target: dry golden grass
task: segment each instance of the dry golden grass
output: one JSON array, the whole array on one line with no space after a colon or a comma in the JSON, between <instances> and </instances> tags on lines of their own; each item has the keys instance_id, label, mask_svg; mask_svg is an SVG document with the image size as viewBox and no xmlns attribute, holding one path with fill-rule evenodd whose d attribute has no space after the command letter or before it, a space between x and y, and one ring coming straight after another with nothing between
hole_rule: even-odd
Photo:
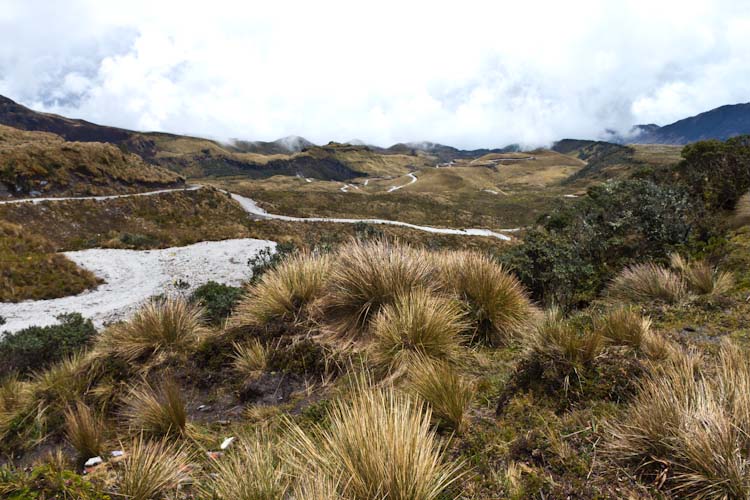
<instances>
[{"instance_id":1,"label":"dry golden grass","mask_svg":"<svg viewBox=\"0 0 750 500\"><path fill-rule=\"evenodd\" d=\"M258 434L252 437L244 437L234 444L230 452L215 462L215 474L212 480L206 484L205 489L206 498L213 498L217 500L282 500L287 498L286 494L290 486L291 478L284 463L280 444Z\"/></svg>"},{"instance_id":2,"label":"dry golden grass","mask_svg":"<svg viewBox=\"0 0 750 500\"><path fill-rule=\"evenodd\" d=\"M124 407L122 415L128 424L131 431L153 437L180 436L187 435L188 429L186 405L181 389L172 379L165 379L156 389L147 383L134 387L124 399Z\"/></svg>"},{"instance_id":3,"label":"dry golden grass","mask_svg":"<svg viewBox=\"0 0 750 500\"><path fill-rule=\"evenodd\" d=\"M645 340L651 333L651 320L641 315L637 310L632 307L624 306L614 307L594 318L594 328L607 340L617 345L622 345L631 347L635 349L640 349Z\"/></svg>"},{"instance_id":4,"label":"dry golden grass","mask_svg":"<svg viewBox=\"0 0 750 500\"><path fill-rule=\"evenodd\" d=\"M245 378L250 378L254 377L267 368L268 360L268 349L257 339L253 339L245 344L234 343L233 367L238 374Z\"/></svg>"},{"instance_id":5,"label":"dry golden grass","mask_svg":"<svg viewBox=\"0 0 750 500\"><path fill-rule=\"evenodd\" d=\"M68 407L65 411L65 422L66 436L70 444L75 448L78 453L80 458L87 459L93 457L100 456L104 450L105 436L105 425L102 418L94 413L85 403L78 401L72 406Z\"/></svg>"},{"instance_id":6,"label":"dry golden grass","mask_svg":"<svg viewBox=\"0 0 750 500\"><path fill-rule=\"evenodd\" d=\"M434 270L424 254L405 245L380 240L362 241L354 240L343 246L339 251L331 272L328 290L321 300L323 316L332 323L337 333L356 339L366 336L370 321L384 306L393 303L397 297L419 287L429 288L433 283Z\"/></svg>"},{"instance_id":7,"label":"dry golden grass","mask_svg":"<svg viewBox=\"0 0 750 500\"><path fill-rule=\"evenodd\" d=\"M465 251L455 251L435 255L434 259L445 287L454 293L467 305L469 316L474 326L476 339L490 345L498 345L519 332L528 322L532 315L532 305L528 296L517 278L488 256L477 252Z\"/></svg>"},{"instance_id":8,"label":"dry golden grass","mask_svg":"<svg viewBox=\"0 0 750 500\"><path fill-rule=\"evenodd\" d=\"M117 493L129 499L136 500L152 500L156 498L171 498L180 483L187 478L185 472L188 468L189 458L183 446L165 441L147 441L142 436L135 439L126 447L126 457L122 464L122 468L118 475L117 486Z\"/></svg>"},{"instance_id":9,"label":"dry golden grass","mask_svg":"<svg viewBox=\"0 0 750 500\"><path fill-rule=\"evenodd\" d=\"M349 402L339 401L329 412L329 426L325 429L318 427L311 434L294 424L290 424L288 461L296 477L309 476L338 485L338 498L409 500L448 499L457 497L448 493L447 488L459 479L461 465L448 459L444 447L430 428L431 412L409 396L399 393L392 387L368 388L359 386Z\"/></svg>"},{"instance_id":10,"label":"dry golden grass","mask_svg":"<svg viewBox=\"0 0 750 500\"><path fill-rule=\"evenodd\" d=\"M171 297L164 300L152 300L136 312L127 322L110 327L102 333L96 346L98 350L111 354L131 362L148 358L157 362L174 355L184 354L192 349L206 332L203 322L203 309L189 304L185 299Z\"/></svg>"},{"instance_id":11,"label":"dry golden grass","mask_svg":"<svg viewBox=\"0 0 750 500\"><path fill-rule=\"evenodd\" d=\"M297 320L307 305L320 296L326 284L332 262L328 255L299 254L285 260L275 269L264 274L258 283L250 287L247 294L238 304L228 323L228 327L261 326L274 319L290 319Z\"/></svg>"},{"instance_id":12,"label":"dry golden grass","mask_svg":"<svg viewBox=\"0 0 750 500\"><path fill-rule=\"evenodd\" d=\"M95 358L83 352L72 355L55 364L43 371L35 374L32 379L32 389L34 393L34 398L46 405L55 407L61 410L71 402L79 399L88 392L98 372Z\"/></svg>"},{"instance_id":13,"label":"dry golden grass","mask_svg":"<svg viewBox=\"0 0 750 500\"><path fill-rule=\"evenodd\" d=\"M677 303L686 296L686 286L681 277L673 271L653 263L632 265L620 272L609 285L607 291L610 298L627 302L644 303L659 301L667 303Z\"/></svg>"},{"instance_id":14,"label":"dry golden grass","mask_svg":"<svg viewBox=\"0 0 750 500\"><path fill-rule=\"evenodd\" d=\"M453 367L443 362L423 358L412 364L409 370L409 387L430 405L433 415L439 419L441 426L452 430L459 434L463 432L467 424L467 412L473 400L475 393L475 387L473 383L464 377Z\"/></svg>"},{"instance_id":15,"label":"dry golden grass","mask_svg":"<svg viewBox=\"0 0 750 500\"><path fill-rule=\"evenodd\" d=\"M672 254L670 258L671 267L680 273L685 281L690 292L700 295L716 297L727 295L732 289L735 283L733 275L727 272L722 272L703 260L695 261L690 261L677 254Z\"/></svg>"},{"instance_id":16,"label":"dry golden grass","mask_svg":"<svg viewBox=\"0 0 750 500\"><path fill-rule=\"evenodd\" d=\"M746 498L750 495L750 373L750 363L746 352L730 344L724 344L714 365L710 365L695 355L683 353L668 360L643 382L639 393L619 420L609 425L610 438L607 449L607 455L618 462L627 464L639 471L651 474L661 472L666 475L666 489L676 497L713 499Z\"/></svg>"},{"instance_id":17,"label":"dry golden grass","mask_svg":"<svg viewBox=\"0 0 750 500\"><path fill-rule=\"evenodd\" d=\"M454 300L434 295L428 290L417 288L395 298L394 302L384 306L374 318L372 324L372 341L369 352L371 361L376 368L382 372L397 376L403 375L415 359L426 357L432 359L456 362L461 356L461 335L467 327L460 305Z\"/></svg>"},{"instance_id":18,"label":"dry golden grass","mask_svg":"<svg viewBox=\"0 0 750 500\"><path fill-rule=\"evenodd\" d=\"M750 192L748 192L739 199L737 204L735 208L735 212L732 220L732 224L736 227L740 227L750 225Z\"/></svg>"},{"instance_id":19,"label":"dry golden grass","mask_svg":"<svg viewBox=\"0 0 750 500\"><path fill-rule=\"evenodd\" d=\"M558 309L553 308L546 313L544 318L532 329L521 337L521 342L530 358L538 360L542 364L565 367L568 371L577 369L590 364L600 355L604 345L604 338L599 331L583 329L565 319Z\"/></svg>"}]
</instances>

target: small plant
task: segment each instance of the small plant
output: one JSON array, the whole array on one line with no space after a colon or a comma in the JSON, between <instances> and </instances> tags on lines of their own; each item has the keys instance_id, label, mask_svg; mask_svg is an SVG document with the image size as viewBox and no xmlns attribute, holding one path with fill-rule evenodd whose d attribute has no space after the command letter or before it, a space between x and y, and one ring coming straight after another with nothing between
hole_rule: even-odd
<instances>
[{"instance_id":1,"label":"small plant","mask_svg":"<svg viewBox=\"0 0 750 500\"><path fill-rule=\"evenodd\" d=\"M286 496L290 481L278 443L274 443L257 435L253 438L241 438L240 442L234 445L231 451L219 461L216 462L214 479L209 484L206 490L207 498L215 498L219 500L283 500Z\"/></svg>"},{"instance_id":2,"label":"small plant","mask_svg":"<svg viewBox=\"0 0 750 500\"><path fill-rule=\"evenodd\" d=\"M149 436L160 437L179 435L187 435L187 415L185 401L180 388L173 380L168 379L155 388L146 383L132 389L125 399L125 407L123 414L131 429Z\"/></svg>"},{"instance_id":3,"label":"small plant","mask_svg":"<svg viewBox=\"0 0 750 500\"><path fill-rule=\"evenodd\" d=\"M457 361L461 353L461 335L467 326L463 319L464 315L457 301L433 295L429 290L415 289L396 298L394 303L384 306L373 320L372 327L372 342L370 349L372 364L383 372L397 376L404 374L415 359L424 357L432 359L453 362Z\"/></svg>"},{"instance_id":4,"label":"small plant","mask_svg":"<svg viewBox=\"0 0 750 500\"><path fill-rule=\"evenodd\" d=\"M189 301L194 304L198 304L205 308L206 313L205 316L208 322L214 325L218 325L228 317L243 293L242 288L224 285L213 281L210 281L205 284L198 287L191 295Z\"/></svg>"},{"instance_id":5,"label":"small plant","mask_svg":"<svg viewBox=\"0 0 750 500\"><path fill-rule=\"evenodd\" d=\"M252 339L248 344L234 344L233 367L240 375L248 379L256 376L266 368L268 364L268 352L265 346L257 339Z\"/></svg>"},{"instance_id":6,"label":"small plant","mask_svg":"<svg viewBox=\"0 0 750 500\"><path fill-rule=\"evenodd\" d=\"M158 360L171 355L185 353L194 347L205 332L203 324L203 308L192 305L180 298L170 297L164 300L152 300L135 313L127 322L113 326L104 331L97 346L106 352L111 353L128 361L142 360L146 358L154 358Z\"/></svg>"},{"instance_id":7,"label":"small plant","mask_svg":"<svg viewBox=\"0 0 750 500\"><path fill-rule=\"evenodd\" d=\"M68 407L65 412L65 423L66 435L68 440L78 453L80 458L85 459L101 455L104 449L104 438L105 428L104 423L100 417L94 414L88 406L79 400L72 407Z\"/></svg>"},{"instance_id":8,"label":"small plant","mask_svg":"<svg viewBox=\"0 0 750 500\"><path fill-rule=\"evenodd\" d=\"M677 303L686 296L686 285L679 275L668 269L653 263L634 265L626 268L617 275L608 286L608 295L613 299L618 299L638 303L646 303L654 301L659 301L667 303Z\"/></svg>"},{"instance_id":9,"label":"small plant","mask_svg":"<svg viewBox=\"0 0 750 500\"><path fill-rule=\"evenodd\" d=\"M394 302L397 297L405 294L416 288L431 288L435 283L433 267L423 254L407 246L391 243L384 240L370 240L368 241L352 241L340 248L332 269L327 293L322 300L323 315L330 321L338 334L349 338L358 339L366 336L370 321L385 306Z\"/></svg>"},{"instance_id":10,"label":"small plant","mask_svg":"<svg viewBox=\"0 0 750 500\"><path fill-rule=\"evenodd\" d=\"M136 500L150 500L156 498L165 498L170 493L176 490L179 484L187 478L186 473L189 464L187 454L182 446L164 441L147 441L141 436L132 441L126 448L127 454L118 475L117 487L118 493L129 499Z\"/></svg>"},{"instance_id":11,"label":"small plant","mask_svg":"<svg viewBox=\"0 0 750 500\"><path fill-rule=\"evenodd\" d=\"M295 254L298 250L295 244L290 242L277 243L275 249L265 248L260 249L255 255L248 260L248 266L250 266L252 275L250 282L254 283L258 282L265 273L274 269L287 258Z\"/></svg>"},{"instance_id":12,"label":"small plant","mask_svg":"<svg viewBox=\"0 0 750 500\"><path fill-rule=\"evenodd\" d=\"M329 426L325 429L315 426L310 434L295 424L290 423L289 436L290 455L287 460L296 478L309 477L338 487L336 498L386 498L396 500L432 500L457 498L456 494L449 493L448 488L461 477L461 464L447 459L444 448L430 427L431 412L413 398L397 392L393 387L367 388L360 382L349 402L341 401L335 404L329 412Z\"/></svg>"},{"instance_id":13,"label":"small plant","mask_svg":"<svg viewBox=\"0 0 750 500\"><path fill-rule=\"evenodd\" d=\"M518 279L489 257L480 253L467 251L457 252L438 254L437 263L446 288L454 293L466 304L475 332L475 340L491 345L497 345L516 334L530 318L532 313L531 303Z\"/></svg>"},{"instance_id":14,"label":"small plant","mask_svg":"<svg viewBox=\"0 0 750 500\"><path fill-rule=\"evenodd\" d=\"M229 322L229 327L262 326L274 319L297 319L305 307L322 294L329 275L330 257L324 254L320 255L299 254L285 260L274 269L265 273L260 280L250 287L246 295L238 304Z\"/></svg>"},{"instance_id":15,"label":"small plant","mask_svg":"<svg viewBox=\"0 0 750 500\"><path fill-rule=\"evenodd\" d=\"M595 318L594 323L594 328L606 339L612 343L631 347L636 349L640 349L645 340L651 333L651 323L650 319L642 317L633 307L616 307L609 310L605 313Z\"/></svg>"},{"instance_id":16,"label":"small plant","mask_svg":"<svg viewBox=\"0 0 750 500\"><path fill-rule=\"evenodd\" d=\"M688 261L678 254L672 254L670 258L671 260L671 266L681 274L687 285L690 292L700 295L704 295L717 297L726 295L730 292L734 285L734 279L732 273L721 272L703 260L697 261Z\"/></svg>"},{"instance_id":17,"label":"small plant","mask_svg":"<svg viewBox=\"0 0 750 500\"><path fill-rule=\"evenodd\" d=\"M430 405L434 416L438 418L443 426L461 434L465 428L466 424L466 413L473 400L475 392L474 384L469 381L459 374L456 369L446 363L427 359L422 359L410 366L409 375L409 384L413 391Z\"/></svg>"},{"instance_id":18,"label":"small plant","mask_svg":"<svg viewBox=\"0 0 750 500\"><path fill-rule=\"evenodd\" d=\"M0 357L3 361L0 365L0 378L12 372L25 373L32 371L39 371L53 363L82 349L91 342L96 333L95 329L91 321L83 318L80 314L75 313L58 316L59 324L45 327L30 327L14 333L6 333L0 340Z\"/></svg>"}]
</instances>

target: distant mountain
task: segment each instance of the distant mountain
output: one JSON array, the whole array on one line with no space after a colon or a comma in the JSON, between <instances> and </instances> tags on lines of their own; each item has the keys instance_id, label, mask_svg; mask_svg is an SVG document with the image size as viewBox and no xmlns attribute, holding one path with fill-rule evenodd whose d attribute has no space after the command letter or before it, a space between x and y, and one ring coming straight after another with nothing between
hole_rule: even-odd
<instances>
[{"instance_id":1,"label":"distant mountain","mask_svg":"<svg viewBox=\"0 0 750 500\"><path fill-rule=\"evenodd\" d=\"M300 152L310 147L316 146L315 144L300 136L288 136L271 142L257 141L247 141L237 140L233 141L232 145L242 152L247 152L270 155L273 154L286 154Z\"/></svg>"},{"instance_id":2,"label":"distant mountain","mask_svg":"<svg viewBox=\"0 0 750 500\"><path fill-rule=\"evenodd\" d=\"M492 153L499 153L516 152L521 149L516 145L512 145L497 149L487 149L463 150L442 144L425 141L418 142L398 143L390 147L383 150L385 153L409 154L419 151L436 156L440 162L447 162L455 159L464 158L477 158Z\"/></svg>"},{"instance_id":3,"label":"distant mountain","mask_svg":"<svg viewBox=\"0 0 750 500\"><path fill-rule=\"evenodd\" d=\"M637 125L633 130L634 134L627 141L632 143L655 144L686 144L700 140L713 139L725 140L731 137L744 134L750 134L750 103L725 105L692 117L686 118L662 127L655 125Z\"/></svg>"}]
</instances>

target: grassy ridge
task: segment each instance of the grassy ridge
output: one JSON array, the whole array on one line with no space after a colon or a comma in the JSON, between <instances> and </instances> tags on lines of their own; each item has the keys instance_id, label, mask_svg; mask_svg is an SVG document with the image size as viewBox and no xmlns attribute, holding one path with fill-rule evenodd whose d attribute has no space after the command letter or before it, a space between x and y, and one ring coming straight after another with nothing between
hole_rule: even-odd
<instances>
[{"instance_id":1,"label":"grassy ridge","mask_svg":"<svg viewBox=\"0 0 750 500\"><path fill-rule=\"evenodd\" d=\"M54 253L54 245L39 236L32 235L22 227L4 222L0 220L0 280L0 302L16 302L24 300L50 299L79 293L97 285L100 281L91 273L81 269L74 263L62 255Z\"/></svg>"}]
</instances>

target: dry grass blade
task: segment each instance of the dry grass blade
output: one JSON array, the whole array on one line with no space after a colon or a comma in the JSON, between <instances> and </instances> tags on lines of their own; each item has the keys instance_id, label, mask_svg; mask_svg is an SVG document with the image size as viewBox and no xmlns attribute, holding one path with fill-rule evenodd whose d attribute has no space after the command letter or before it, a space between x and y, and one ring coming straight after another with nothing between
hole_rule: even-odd
<instances>
[{"instance_id":1,"label":"dry grass blade","mask_svg":"<svg viewBox=\"0 0 750 500\"><path fill-rule=\"evenodd\" d=\"M188 457L183 448L175 443L146 441L142 436L134 440L126 448L127 455L122 464L122 469L118 475L118 493L131 500L151 500L155 498L164 498L170 493L176 490L181 481L185 479L185 472L188 468Z\"/></svg>"},{"instance_id":2,"label":"dry grass blade","mask_svg":"<svg viewBox=\"0 0 750 500\"><path fill-rule=\"evenodd\" d=\"M324 317L332 321L338 334L357 339L366 335L370 320L386 305L393 303L397 297L417 288L431 288L434 283L434 270L426 257L421 253L409 247L380 240L362 241L357 240L344 245L338 252L336 262L332 269L328 292L321 301Z\"/></svg>"},{"instance_id":3,"label":"dry grass blade","mask_svg":"<svg viewBox=\"0 0 750 500\"><path fill-rule=\"evenodd\" d=\"M473 400L475 393L474 384L462 376L451 366L443 362L435 361L423 358L412 365L409 371L409 384L412 390L429 404L433 413L440 421L441 425L460 434L466 428L466 414Z\"/></svg>"},{"instance_id":4,"label":"dry grass blade","mask_svg":"<svg viewBox=\"0 0 750 500\"><path fill-rule=\"evenodd\" d=\"M289 460L297 477L311 474L320 475L335 484L340 478L339 493L343 498L405 500L427 500L457 497L448 493L448 487L459 478L461 465L446 458L443 446L430 428L431 413L409 396L397 392L393 387L367 388L359 386L349 403L342 401L336 404L329 413L330 426L326 430L318 428L311 436L295 424L290 424L289 448L291 453Z\"/></svg>"},{"instance_id":5,"label":"dry grass blade","mask_svg":"<svg viewBox=\"0 0 750 500\"><path fill-rule=\"evenodd\" d=\"M125 399L125 407L123 411L123 416L133 431L154 437L161 437L175 435L185 435L187 431L187 415L185 403L180 387L173 380L167 379L159 385L156 389L146 383L132 389Z\"/></svg>"},{"instance_id":6,"label":"dry grass blade","mask_svg":"<svg viewBox=\"0 0 750 500\"><path fill-rule=\"evenodd\" d=\"M234 343L233 366L236 372L247 379L255 376L267 368L268 360L268 349L257 339L253 339L245 344Z\"/></svg>"},{"instance_id":7,"label":"dry grass blade","mask_svg":"<svg viewBox=\"0 0 750 500\"><path fill-rule=\"evenodd\" d=\"M522 337L522 342L530 358L538 360L541 364L550 364L565 367L569 370L591 364L601 352L604 344L604 337L596 330L583 330L565 320L561 312L554 308L547 312L543 320L532 330Z\"/></svg>"},{"instance_id":8,"label":"dry grass blade","mask_svg":"<svg viewBox=\"0 0 750 500\"><path fill-rule=\"evenodd\" d=\"M451 361L457 361L461 355L460 336L467 326L463 320L463 313L456 301L433 295L429 290L417 289L396 298L393 304L385 305L375 318L372 325L372 335L373 339L370 349L371 359L374 366L386 373L400 375L407 369L411 361L419 357Z\"/></svg>"},{"instance_id":9,"label":"dry grass blade","mask_svg":"<svg viewBox=\"0 0 750 500\"><path fill-rule=\"evenodd\" d=\"M78 401L75 405L66 409L65 414L65 422L66 436L71 445L75 448L81 458L85 459L101 455L104 449L105 431L105 426L102 418L94 413L85 403Z\"/></svg>"},{"instance_id":10,"label":"dry grass blade","mask_svg":"<svg viewBox=\"0 0 750 500\"><path fill-rule=\"evenodd\" d=\"M194 347L206 332L203 322L203 308L190 304L182 298L171 297L164 300L152 300L136 312L127 322L110 327L102 333L97 348L129 361L135 361L154 356L162 357L180 353L184 354Z\"/></svg>"},{"instance_id":11,"label":"dry grass blade","mask_svg":"<svg viewBox=\"0 0 750 500\"><path fill-rule=\"evenodd\" d=\"M445 288L453 292L467 305L470 317L476 330L478 340L491 345L497 345L516 334L528 321L532 315L532 306L527 294L517 278L488 256L477 252L465 251L455 251L439 254L434 258Z\"/></svg>"},{"instance_id":12,"label":"dry grass blade","mask_svg":"<svg viewBox=\"0 0 750 500\"><path fill-rule=\"evenodd\" d=\"M734 286L734 278L732 274L720 271L703 260L695 261L688 261L678 255L674 254L671 258L672 267L678 270L682 275L690 291L695 294L712 296L716 297L728 294Z\"/></svg>"},{"instance_id":13,"label":"dry grass blade","mask_svg":"<svg viewBox=\"0 0 750 500\"><path fill-rule=\"evenodd\" d=\"M290 477L280 456L278 444L257 435L252 438L243 438L233 446L231 451L215 464L215 470L216 474L206 490L206 498L214 498L218 500L283 500L289 488Z\"/></svg>"},{"instance_id":14,"label":"dry grass blade","mask_svg":"<svg viewBox=\"0 0 750 500\"><path fill-rule=\"evenodd\" d=\"M620 420L609 425L610 437L606 453L612 458L652 473L668 464L667 487L675 496L716 500L731 498L747 498L750 494L750 393L750 362L745 352L730 344L724 344L715 365L707 365L694 355L684 354L671 357L643 382L639 393Z\"/></svg>"},{"instance_id":15,"label":"dry grass blade","mask_svg":"<svg viewBox=\"0 0 750 500\"><path fill-rule=\"evenodd\" d=\"M733 217L732 222L735 227L739 227L743 226L750 225L750 192L748 192L739 199L737 204L735 208L735 212Z\"/></svg>"},{"instance_id":16,"label":"dry grass blade","mask_svg":"<svg viewBox=\"0 0 750 500\"><path fill-rule=\"evenodd\" d=\"M609 341L617 345L622 345L631 347L635 349L640 349L644 341L651 333L651 320L640 315L638 311L631 307L623 306L625 307L615 307L594 319L594 328Z\"/></svg>"},{"instance_id":17,"label":"dry grass blade","mask_svg":"<svg viewBox=\"0 0 750 500\"><path fill-rule=\"evenodd\" d=\"M305 307L320 296L327 282L332 261L328 255L299 254L285 260L273 270L263 275L258 283L250 287L247 294L238 304L228 323L228 327L261 326L275 319L297 319Z\"/></svg>"},{"instance_id":18,"label":"dry grass blade","mask_svg":"<svg viewBox=\"0 0 750 500\"><path fill-rule=\"evenodd\" d=\"M685 297L686 293L685 283L679 275L668 269L653 263L634 265L625 269L618 274L608 286L608 294L610 298L639 303L645 303L653 301L661 301L667 303L676 303Z\"/></svg>"}]
</instances>

